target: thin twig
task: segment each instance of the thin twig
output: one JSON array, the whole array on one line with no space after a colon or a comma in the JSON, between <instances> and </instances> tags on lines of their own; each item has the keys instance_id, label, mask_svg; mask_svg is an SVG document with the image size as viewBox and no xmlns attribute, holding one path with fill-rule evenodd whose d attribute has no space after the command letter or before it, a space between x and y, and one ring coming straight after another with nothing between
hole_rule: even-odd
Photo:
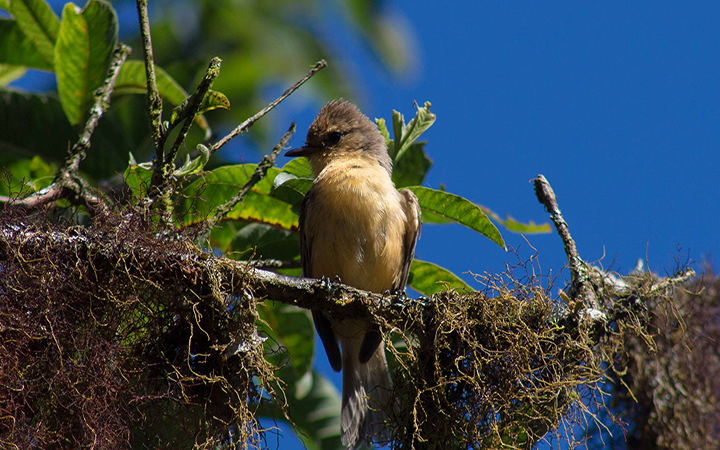
<instances>
[{"instance_id":1,"label":"thin twig","mask_svg":"<svg viewBox=\"0 0 720 450\"><path fill-rule=\"evenodd\" d=\"M87 151L90 147L90 139L100 119L109 106L112 92L120 69L131 52L131 48L121 42L113 54L107 76L99 89L95 91L94 102L86 124L63 167L58 171L54 180L50 186L14 203L14 205L34 209L60 198L68 198L72 201L82 203L94 210L105 210L106 208L101 198L92 193L88 182L78 175L80 162L86 157Z\"/></svg>"},{"instance_id":2,"label":"thin twig","mask_svg":"<svg viewBox=\"0 0 720 450\"><path fill-rule=\"evenodd\" d=\"M592 308L597 308L599 307L596 297L590 288L584 262L580 257L573 239L570 234L568 225L560 211L555 193L546 178L541 173L538 177L532 180L534 185L536 196L540 202L544 205L560 236L563 242L571 273L571 297L581 297L586 305Z\"/></svg>"},{"instance_id":3,"label":"thin twig","mask_svg":"<svg viewBox=\"0 0 720 450\"><path fill-rule=\"evenodd\" d=\"M148 113L151 123L151 133L156 146L156 157L159 165L164 160L163 155L163 150L164 142L162 142L162 100L159 94L156 78L147 4L148 0L136 0L137 5L144 56L147 84L147 95L148 99L147 103Z\"/></svg>"},{"instance_id":4,"label":"thin twig","mask_svg":"<svg viewBox=\"0 0 720 450\"><path fill-rule=\"evenodd\" d=\"M90 111L90 115L78 140L71 150L72 156L66 163L69 171L76 172L79 170L79 163L85 158L86 153L90 146L90 139L99 120L107 109L109 105L110 98L118 75L122 66L132 50L129 46L120 43L114 52L107 75L101 87L96 90L94 94L95 101Z\"/></svg>"},{"instance_id":5,"label":"thin twig","mask_svg":"<svg viewBox=\"0 0 720 450\"><path fill-rule=\"evenodd\" d=\"M233 138L247 130L258 120L270 111L307 81L319 71L328 65L325 60L321 60L302 78L287 90L279 97L268 105L262 110L242 123L231 132L209 148L211 156L213 154Z\"/></svg>"},{"instance_id":6,"label":"thin twig","mask_svg":"<svg viewBox=\"0 0 720 450\"><path fill-rule=\"evenodd\" d=\"M231 211L233 210L236 205L243 201L250 190L261 180L265 177L269 168L273 166L276 158L280 151L282 151L295 133L296 123L291 123L290 129L286 132L270 154L266 155L257 166L251 177L235 196L229 201L219 207L213 216L204 222L202 235L208 232Z\"/></svg>"}]
</instances>

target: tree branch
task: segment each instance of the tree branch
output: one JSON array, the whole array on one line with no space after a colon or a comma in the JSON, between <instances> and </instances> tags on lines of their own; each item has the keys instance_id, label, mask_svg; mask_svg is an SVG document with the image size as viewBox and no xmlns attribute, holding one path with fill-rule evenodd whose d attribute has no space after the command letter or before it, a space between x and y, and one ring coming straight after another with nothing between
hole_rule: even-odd
<instances>
[{"instance_id":1,"label":"tree branch","mask_svg":"<svg viewBox=\"0 0 720 450\"><path fill-rule=\"evenodd\" d=\"M152 137L155 143L156 149L156 156L158 164L161 164L163 160L163 147L164 147L162 127L162 100L159 94L155 70L150 28L148 12L147 6L148 0L137 0L136 2L140 24L141 40L142 40L147 84L147 105Z\"/></svg>"},{"instance_id":2,"label":"tree branch","mask_svg":"<svg viewBox=\"0 0 720 450\"><path fill-rule=\"evenodd\" d=\"M571 284L570 297L581 299L587 307L599 310L599 305L595 294L588 283L587 264L580 258L575 242L570 234L568 225L563 216L560 210L557 202L557 198L551 186L544 176L541 174L533 180L536 196L540 203L544 205L546 210L549 214L563 242L571 273Z\"/></svg>"},{"instance_id":3,"label":"tree branch","mask_svg":"<svg viewBox=\"0 0 720 450\"><path fill-rule=\"evenodd\" d=\"M86 124L63 167L59 170L53 182L50 186L14 203L14 205L32 209L38 208L59 198L68 198L74 202L83 204L93 210L106 211L106 207L102 199L93 193L87 181L78 175L80 162L86 157L87 151L90 147L90 140L99 120L110 105L110 98L120 69L131 52L130 47L121 43L114 51L106 78L100 88L95 91L94 102Z\"/></svg>"},{"instance_id":4,"label":"tree branch","mask_svg":"<svg viewBox=\"0 0 720 450\"><path fill-rule=\"evenodd\" d=\"M349 318L373 320L373 317L380 317L392 322L398 321L401 306L422 305L423 301L411 299L404 296L378 294L364 291L325 279L315 279L291 277L255 268L253 263L235 261L202 252L192 244L179 246L161 245L154 248L144 248L128 237L118 239L109 234L98 233L86 228L75 228L64 231L39 230L23 223L0 225L0 245L9 246L23 254L24 258L41 258L48 253L63 252L79 263L92 263L93 267L123 267L135 271L145 267L153 267L153 280L171 279L183 284L180 280L185 279L188 285L193 285L192 277L210 278L223 280L223 294L236 297L240 300L233 300L228 297L229 301L243 301L248 290L254 298L265 298L303 308L324 310L340 320ZM127 257L132 257L132 264L120 264Z\"/></svg>"}]
</instances>

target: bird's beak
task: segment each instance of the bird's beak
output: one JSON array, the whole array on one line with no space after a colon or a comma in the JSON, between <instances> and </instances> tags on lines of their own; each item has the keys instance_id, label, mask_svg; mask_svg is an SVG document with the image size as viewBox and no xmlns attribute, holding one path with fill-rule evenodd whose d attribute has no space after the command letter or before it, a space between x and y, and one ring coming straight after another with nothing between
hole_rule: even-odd
<instances>
[{"instance_id":1,"label":"bird's beak","mask_svg":"<svg viewBox=\"0 0 720 450\"><path fill-rule=\"evenodd\" d=\"M294 148L286 152L285 157L297 157L308 156L312 153L317 150L316 148L307 146L300 147Z\"/></svg>"}]
</instances>

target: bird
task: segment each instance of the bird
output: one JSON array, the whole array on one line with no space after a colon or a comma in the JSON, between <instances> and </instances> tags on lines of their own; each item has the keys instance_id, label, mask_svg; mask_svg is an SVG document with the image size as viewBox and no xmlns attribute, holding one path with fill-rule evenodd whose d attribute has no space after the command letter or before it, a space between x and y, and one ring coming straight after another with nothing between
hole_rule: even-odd
<instances>
[{"instance_id":1,"label":"bird","mask_svg":"<svg viewBox=\"0 0 720 450\"><path fill-rule=\"evenodd\" d=\"M421 228L421 210L416 195L408 189L397 190L392 180L392 163L385 140L377 126L354 105L342 100L333 100L323 106L309 128L304 146L289 150L285 156L307 158L315 180L301 203L298 227L303 277L338 279L344 284L375 293L404 293ZM392 433L386 424L387 414L380 409L389 405L392 397L392 383L385 354L383 338L378 326L359 319L336 320L321 311L313 310L312 317L332 369L343 372L341 423L341 441L348 449L357 449L364 443L387 444Z\"/></svg>"}]
</instances>

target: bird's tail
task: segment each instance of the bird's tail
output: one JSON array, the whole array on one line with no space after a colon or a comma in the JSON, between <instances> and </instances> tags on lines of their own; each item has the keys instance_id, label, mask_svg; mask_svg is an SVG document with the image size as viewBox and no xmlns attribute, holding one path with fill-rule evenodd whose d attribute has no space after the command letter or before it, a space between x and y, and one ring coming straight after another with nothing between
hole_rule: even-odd
<instances>
[{"instance_id":1,"label":"bird's tail","mask_svg":"<svg viewBox=\"0 0 720 450\"><path fill-rule=\"evenodd\" d=\"M392 384L386 359L383 342L376 350L368 362L364 364L360 363L359 354L362 339L350 338L352 339L341 339L343 363L343 388L341 422L342 442L348 449L357 449L366 441L369 445L373 441L383 444L388 444L391 436L391 430L386 426L387 415L381 408L387 408L391 400L392 392Z\"/></svg>"}]
</instances>

